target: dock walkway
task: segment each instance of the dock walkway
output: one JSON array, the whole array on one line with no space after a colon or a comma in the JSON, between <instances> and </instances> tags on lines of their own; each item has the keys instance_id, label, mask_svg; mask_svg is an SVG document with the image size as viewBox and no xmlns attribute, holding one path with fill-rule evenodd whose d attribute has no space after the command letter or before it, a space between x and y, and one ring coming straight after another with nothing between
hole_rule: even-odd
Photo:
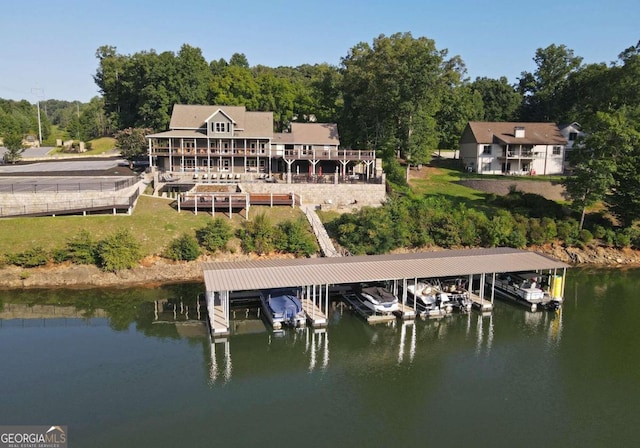
<instances>
[{"instance_id":1,"label":"dock walkway","mask_svg":"<svg viewBox=\"0 0 640 448\"><path fill-rule=\"evenodd\" d=\"M323 224L312 206L306 205L305 206L301 206L313 230L324 257L338 257L342 256L335 248Z\"/></svg>"},{"instance_id":2,"label":"dock walkway","mask_svg":"<svg viewBox=\"0 0 640 448\"><path fill-rule=\"evenodd\" d=\"M472 307L482 312L491 312L493 309L493 304L491 301L484 299L473 293L470 293L470 298L472 302Z\"/></svg>"},{"instance_id":3,"label":"dock walkway","mask_svg":"<svg viewBox=\"0 0 640 448\"><path fill-rule=\"evenodd\" d=\"M301 301L303 309L311 326L315 328L327 326L328 320L326 314L316 305L314 305L312 301L308 299L302 299Z\"/></svg>"}]
</instances>

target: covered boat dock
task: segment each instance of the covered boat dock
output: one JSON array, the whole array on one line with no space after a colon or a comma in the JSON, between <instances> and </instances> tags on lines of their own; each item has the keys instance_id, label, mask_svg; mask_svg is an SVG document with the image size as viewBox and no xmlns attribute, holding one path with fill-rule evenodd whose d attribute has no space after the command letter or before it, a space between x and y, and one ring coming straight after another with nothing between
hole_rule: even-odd
<instances>
[{"instance_id":1,"label":"covered boat dock","mask_svg":"<svg viewBox=\"0 0 640 448\"><path fill-rule=\"evenodd\" d=\"M329 292L332 287L351 284L385 281L391 281L403 307L407 304L407 286L423 278L468 277L472 296L476 293L482 301L486 301L484 294L487 275L494 276L498 273L533 271L538 272L547 271L564 276L569 265L538 253L508 248L491 248L487 249L466 249L381 255L328 258L278 259L203 263L203 269L206 291L207 307L213 336L229 334L230 296L232 292L297 287L304 289L303 302L311 325L326 326L329 307ZM489 300L493 302L493 290Z\"/></svg>"}]
</instances>

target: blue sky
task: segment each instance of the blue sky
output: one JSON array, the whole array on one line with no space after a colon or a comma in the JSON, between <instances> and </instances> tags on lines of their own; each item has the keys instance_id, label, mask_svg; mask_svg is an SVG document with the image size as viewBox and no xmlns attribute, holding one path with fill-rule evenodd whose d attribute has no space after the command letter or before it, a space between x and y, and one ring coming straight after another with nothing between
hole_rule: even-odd
<instances>
[{"instance_id":1,"label":"blue sky","mask_svg":"<svg viewBox=\"0 0 640 448\"><path fill-rule=\"evenodd\" d=\"M326 62L337 66L353 46L360 42L370 42L381 34L389 35L399 32L410 32L415 37L426 37L434 40L438 49L448 49L450 55L460 55L467 67L469 77L485 76L493 78L505 76L514 84L522 71L532 71L536 68L532 59L537 48L564 44L587 63L614 61L622 50L638 42L640 38L640 4L637 0L581 1L567 2L540 0L535 2L462 0L435 1L429 0L325 0L319 1L243 0L227 1L211 0L157 1L121 0L11 0L3 3L0 16L0 98L35 102L38 98L87 101L99 93L92 77L97 68L96 49L103 45L115 46L120 54L131 54L145 50L178 52L183 43L200 48L207 61L230 58L233 53L245 53L250 65L293 66Z\"/></svg>"}]
</instances>

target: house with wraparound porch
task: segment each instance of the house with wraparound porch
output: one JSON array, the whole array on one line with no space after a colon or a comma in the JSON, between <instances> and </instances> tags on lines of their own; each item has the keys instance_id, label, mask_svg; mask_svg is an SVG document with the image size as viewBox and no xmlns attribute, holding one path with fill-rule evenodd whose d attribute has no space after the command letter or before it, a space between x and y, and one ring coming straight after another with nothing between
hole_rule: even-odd
<instances>
[{"instance_id":1,"label":"house with wraparound porch","mask_svg":"<svg viewBox=\"0 0 640 448\"><path fill-rule=\"evenodd\" d=\"M205 105L186 105L176 104L173 109L168 131L147 135L149 164L158 182L181 183L181 192L195 184L235 184L244 191L305 190L303 196L316 203L316 198L331 198L331 194L340 196L339 202L349 201L377 205L384 200L384 175L380 159L376 159L375 150L342 148L337 125L333 123L292 123L285 132L274 132L273 113L249 111L243 106ZM359 188L374 191L374 194L356 194Z\"/></svg>"}]
</instances>

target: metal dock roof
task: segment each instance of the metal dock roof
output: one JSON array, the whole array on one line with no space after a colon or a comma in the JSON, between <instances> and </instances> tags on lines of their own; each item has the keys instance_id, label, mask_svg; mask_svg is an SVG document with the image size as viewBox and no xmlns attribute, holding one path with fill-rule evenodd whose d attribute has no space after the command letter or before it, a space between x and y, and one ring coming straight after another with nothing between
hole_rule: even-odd
<instances>
[{"instance_id":1,"label":"metal dock roof","mask_svg":"<svg viewBox=\"0 0 640 448\"><path fill-rule=\"evenodd\" d=\"M325 258L253 260L249 261L204 263L203 267L206 291L236 291L310 285L355 283L389 280L434 277L463 276L474 274L527 271L543 269L564 269L570 265L537 253L508 248L492 248L488 249L448 250L430 252Z\"/></svg>"}]
</instances>

